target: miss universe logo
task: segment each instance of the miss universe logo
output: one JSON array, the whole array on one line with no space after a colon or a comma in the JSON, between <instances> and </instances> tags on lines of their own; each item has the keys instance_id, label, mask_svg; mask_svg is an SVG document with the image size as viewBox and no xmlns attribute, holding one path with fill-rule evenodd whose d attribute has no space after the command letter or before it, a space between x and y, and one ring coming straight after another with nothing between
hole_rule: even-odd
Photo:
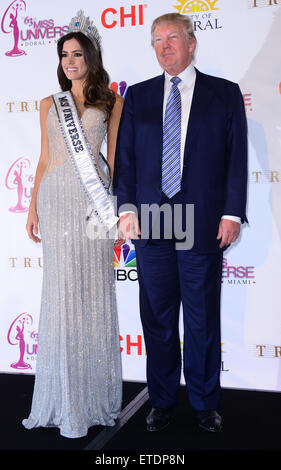
<instances>
[{"instance_id":1,"label":"miss universe logo","mask_svg":"<svg viewBox=\"0 0 281 470\"><path fill-rule=\"evenodd\" d=\"M13 369L21 370L32 369L32 367L27 360L34 359L32 356L37 353L37 344L34 344L34 341L37 341L37 333L32 329L33 321L33 317L29 314L25 312L17 316L12 323L8 331L7 337L8 343L12 346L18 346L18 360L10 365ZM31 339L32 343L32 349L30 352L30 343L29 345Z\"/></svg>"},{"instance_id":2,"label":"miss universe logo","mask_svg":"<svg viewBox=\"0 0 281 470\"><path fill-rule=\"evenodd\" d=\"M245 266L241 265L239 266L229 265L227 260L224 256L222 266L222 284L225 280L228 285L243 285L256 284L255 275L255 270L254 266Z\"/></svg>"},{"instance_id":3,"label":"miss universe logo","mask_svg":"<svg viewBox=\"0 0 281 470\"><path fill-rule=\"evenodd\" d=\"M26 8L26 4L24 0L18 0L20 1L15 0L9 5L4 14L2 18L1 25L1 29L3 33L8 34L13 33L13 38L14 42L12 50L6 52L5 55L11 57L17 57L26 54L24 50L19 49L18 45L20 33L19 23L20 13L25 12Z\"/></svg>"},{"instance_id":4,"label":"miss universe logo","mask_svg":"<svg viewBox=\"0 0 281 470\"><path fill-rule=\"evenodd\" d=\"M9 4L9 5L3 14L1 22L1 31L5 34L12 34L13 38L13 46L11 50L5 52L5 55L9 57L18 57L26 54L26 51L21 47L36 46L49 44L64 34L68 32L68 26L56 26L54 19L37 19L36 17L26 16L26 12L27 6L25 0L15 0Z\"/></svg>"},{"instance_id":5,"label":"miss universe logo","mask_svg":"<svg viewBox=\"0 0 281 470\"><path fill-rule=\"evenodd\" d=\"M8 190L12 190L16 192L17 196L17 201L15 205L9 208L9 212L20 213L27 212L29 208L29 204L33 189L34 183L34 175L30 171L30 160L24 157L20 157L12 164L7 173L5 181L5 185Z\"/></svg>"}]
</instances>

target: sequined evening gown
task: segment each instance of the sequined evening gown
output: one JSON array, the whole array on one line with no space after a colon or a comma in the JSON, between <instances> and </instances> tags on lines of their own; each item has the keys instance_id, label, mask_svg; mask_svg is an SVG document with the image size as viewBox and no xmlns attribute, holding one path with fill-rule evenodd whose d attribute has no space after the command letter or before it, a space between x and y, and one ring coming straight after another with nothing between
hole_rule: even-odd
<instances>
[{"instance_id":1,"label":"sequined evening gown","mask_svg":"<svg viewBox=\"0 0 281 470\"><path fill-rule=\"evenodd\" d=\"M48 113L47 126L49 141L50 163L38 189L37 209L42 240L44 270L38 340L38 350L35 383L31 411L29 417L22 422L27 429L42 426L59 428L61 435L71 438L86 436L89 427L96 425L112 426L121 406L122 390L120 349L115 290L113 256L113 240L97 240L89 239L86 234L86 214L88 203L75 174L61 134L54 105ZM95 108L87 108L82 116L82 123L94 155L98 155L106 130L103 113Z\"/></svg>"}]
</instances>

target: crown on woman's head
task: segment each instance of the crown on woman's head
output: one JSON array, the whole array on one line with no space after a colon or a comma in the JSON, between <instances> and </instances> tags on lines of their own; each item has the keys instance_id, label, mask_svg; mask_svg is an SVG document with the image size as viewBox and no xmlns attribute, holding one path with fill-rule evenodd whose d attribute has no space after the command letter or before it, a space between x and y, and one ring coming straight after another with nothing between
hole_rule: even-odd
<instances>
[{"instance_id":1,"label":"crown on woman's head","mask_svg":"<svg viewBox=\"0 0 281 470\"><path fill-rule=\"evenodd\" d=\"M83 10L79 10L76 15L76 16L72 18L70 22L69 27L68 33L73 32L81 32L87 36L93 43L96 47L97 46L99 50L101 47L101 37L96 27L94 26L93 21L91 21L89 17L85 17Z\"/></svg>"}]
</instances>

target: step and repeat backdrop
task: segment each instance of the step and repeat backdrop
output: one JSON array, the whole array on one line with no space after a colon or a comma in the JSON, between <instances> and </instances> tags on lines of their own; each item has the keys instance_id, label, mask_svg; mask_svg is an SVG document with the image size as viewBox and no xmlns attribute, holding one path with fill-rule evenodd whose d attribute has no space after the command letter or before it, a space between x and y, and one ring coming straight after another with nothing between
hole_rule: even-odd
<instances>
[{"instance_id":1,"label":"step and repeat backdrop","mask_svg":"<svg viewBox=\"0 0 281 470\"><path fill-rule=\"evenodd\" d=\"M47 0L0 0L0 68L1 72L0 107L1 142L0 176L1 231L0 256L1 303L0 308L0 372L35 374L40 306L43 260L40 244L36 245L26 236L25 227L40 149L39 103L42 98L59 91L56 73L57 63L56 42L67 30L68 23L80 8L95 21L102 38L104 64L110 75L112 88L123 97L129 85L161 74L150 40L150 27L154 18L169 11L187 14L192 18L198 43L195 66L203 72L222 77L239 83L244 99L248 122L249 150L248 225L243 226L241 237L237 243L224 253L222 293L222 349L221 380L223 387L281 391L281 121L281 0L79 0ZM128 242L113 252L117 290L124 380L145 381L146 354L138 306L138 283L134 247ZM180 320L180 332L183 345L182 325Z\"/></svg>"}]
</instances>

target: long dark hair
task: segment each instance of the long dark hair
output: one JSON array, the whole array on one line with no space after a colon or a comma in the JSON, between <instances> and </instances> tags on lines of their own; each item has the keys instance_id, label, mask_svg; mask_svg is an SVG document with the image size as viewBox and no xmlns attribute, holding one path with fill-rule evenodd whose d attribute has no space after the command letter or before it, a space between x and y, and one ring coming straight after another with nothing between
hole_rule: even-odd
<instances>
[{"instance_id":1,"label":"long dark hair","mask_svg":"<svg viewBox=\"0 0 281 470\"><path fill-rule=\"evenodd\" d=\"M116 98L115 93L109 87L109 76L103 66L102 58L100 49L95 47L90 39L81 32L73 32L65 35L60 38L57 44L57 50L60 60L57 71L58 78L62 91L67 91L71 89L73 83L66 76L61 65L62 53L64 42L73 38L78 41L83 51L85 63L88 67L88 71L84 86L83 93L85 97L84 107L94 106L104 111L106 115L106 120L108 120L111 114Z\"/></svg>"}]
</instances>

